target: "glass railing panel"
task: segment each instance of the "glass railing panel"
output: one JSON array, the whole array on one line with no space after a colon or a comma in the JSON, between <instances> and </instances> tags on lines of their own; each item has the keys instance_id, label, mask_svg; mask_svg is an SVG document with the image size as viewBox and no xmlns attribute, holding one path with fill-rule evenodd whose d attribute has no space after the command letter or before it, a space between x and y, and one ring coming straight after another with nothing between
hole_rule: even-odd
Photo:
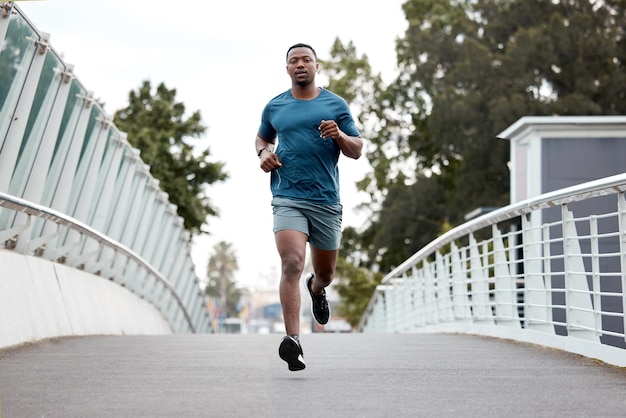
<instances>
[{"instance_id":1,"label":"glass railing panel","mask_svg":"<svg viewBox=\"0 0 626 418\"><path fill-rule=\"evenodd\" d=\"M9 189L9 194L16 196L23 196L24 190L29 179L35 159L43 146L42 141L45 130L50 127L49 120L60 86L63 81L63 75L65 71L65 65L59 57L52 50L48 49L31 108L29 117L18 154L18 159L14 174ZM47 155L51 153L49 147ZM50 161L45 162L48 166ZM39 198L35 201L40 202Z\"/></svg>"},{"instance_id":2,"label":"glass railing panel","mask_svg":"<svg viewBox=\"0 0 626 418\"><path fill-rule=\"evenodd\" d=\"M164 296L158 293L174 291L171 297L179 299L176 289L180 287L187 297L181 307L186 318L168 311L164 313L172 323L174 329L187 330L191 304L198 310L204 308L202 297L188 295L188 290L197 286L192 273L188 278L177 277L175 282L186 281L185 286L171 287L163 272L152 271L153 266L143 267L144 260L150 260L171 275L180 275L180 258L190 258L187 250L167 243L180 234L181 225L176 222L176 214L154 180L149 175L144 165L125 152L124 162L111 158L124 135L117 130L93 97L71 73L70 68L47 42L47 34L38 31L15 4L12 14L2 22L0 38L0 169L4 158L9 163L4 166L6 175L0 176L0 192L52 210L80 221L107 235L107 239L121 240L137 250L141 258L138 276L127 276L125 266L128 255L114 244L106 251L123 254L112 259L109 254L96 260L103 270L115 275L115 280L121 283L136 282L136 290L158 307L162 305ZM79 268L93 261L92 252L81 253L80 248L85 246L80 228L62 223L48 216L32 216L22 232L11 226L25 224L15 216L26 217L8 203L0 209L0 231L7 247L26 254L36 255ZM162 265L162 254L167 251L179 263ZM105 191L111 198L106 211L101 205ZM104 225L93 221L100 215L107 217ZM116 178L112 192L109 176ZM122 167L128 168L126 180L121 179L125 172ZM104 175L103 167L109 167L108 175ZM95 263L85 270L95 271ZM122 147L130 147L124 139ZM162 283L155 287L155 280ZM93 208L98 208L96 217Z\"/></svg>"},{"instance_id":3,"label":"glass railing panel","mask_svg":"<svg viewBox=\"0 0 626 418\"><path fill-rule=\"evenodd\" d=\"M65 107L50 166L46 180L46 185L42 199L42 204L49 207L54 207L61 209L59 206L52 204L56 192L62 176L61 175L63 169L73 162L68 162L68 158L81 118L87 117L86 114L91 111L87 109L85 100L86 92L80 84L75 80L73 80Z\"/></svg>"},{"instance_id":4,"label":"glass railing panel","mask_svg":"<svg viewBox=\"0 0 626 418\"><path fill-rule=\"evenodd\" d=\"M40 37L34 28L19 14L11 14L10 20L5 39L0 51L0 149L1 149L14 116L16 106L28 72L30 64L37 49L37 42Z\"/></svg>"},{"instance_id":5,"label":"glass railing panel","mask_svg":"<svg viewBox=\"0 0 626 418\"><path fill-rule=\"evenodd\" d=\"M70 90L67 101L65 105L64 112L56 142L53 157L53 161L61 147L61 158L63 158L65 152L67 152L66 144L68 138L71 139L78 122L78 118L85 105L85 98L87 93L80 83L75 78L71 82Z\"/></svg>"}]
</instances>

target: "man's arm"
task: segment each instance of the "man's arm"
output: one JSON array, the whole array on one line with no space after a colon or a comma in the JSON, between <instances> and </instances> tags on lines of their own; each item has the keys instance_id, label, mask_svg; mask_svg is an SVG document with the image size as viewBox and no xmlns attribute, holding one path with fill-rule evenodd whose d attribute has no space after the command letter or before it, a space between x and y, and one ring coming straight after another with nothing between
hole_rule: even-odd
<instances>
[{"instance_id":1,"label":"man's arm","mask_svg":"<svg viewBox=\"0 0 626 418\"><path fill-rule=\"evenodd\" d=\"M273 154L275 139L268 140L257 134L255 142L256 150L257 154L260 159L260 167L264 172L269 172L277 168L283 167L277 154Z\"/></svg>"},{"instance_id":2,"label":"man's arm","mask_svg":"<svg viewBox=\"0 0 626 418\"><path fill-rule=\"evenodd\" d=\"M255 147L257 155L257 156L261 157L261 154L266 151L273 152L275 141L275 139L271 140L268 140L264 138L257 133L255 143Z\"/></svg>"},{"instance_id":3,"label":"man's arm","mask_svg":"<svg viewBox=\"0 0 626 418\"><path fill-rule=\"evenodd\" d=\"M325 121L323 120L319 127L321 138L333 138L337 143L342 153L349 158L357 159L361 156L364 141L362 137L349 136L339 129L338 124L333 120Z\"/></svg>"},{"instance_id":4,"label":"man's arm","mask_svg":"<svg viewBox=\"0 0 626 418\"><path fill-rule=\"evenodd\" d=\"M363 141L362 137L357 137L349 136L344 133L340 130L339 136L335 139L343 154L350 158L357 159L362 155Z\"/></svg>"}]
</instances>

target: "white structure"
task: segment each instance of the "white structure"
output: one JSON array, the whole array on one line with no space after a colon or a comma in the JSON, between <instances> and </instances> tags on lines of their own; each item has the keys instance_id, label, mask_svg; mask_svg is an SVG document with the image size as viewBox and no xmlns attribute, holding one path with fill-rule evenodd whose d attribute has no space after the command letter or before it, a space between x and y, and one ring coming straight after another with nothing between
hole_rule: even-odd
<instances>
[{"instance_id":1,"label":"white structure","mask_svg":"<svg viewBox=\"0 0 626 418\"><path fill-rule=\"evenodd\" d=\"M545 193L593 180L626 172L626 116L555 116L551 117L523 117L501 133L496 137L510 140L511 162L511 204L535 197Z\"/></svg>"},{"instance_id":2,"label":"white structure","mask_svg":"<svg viewBox=\"0 0 626 418\"><path fill-rule=\"evenodd\" d=\"M13 2L0 2L0 274L0 304L8 321L0 321L0 346L56 336L98 333L211 332L211 325L190 253L189 235L172 204L139 156L95 99L73 74L73 69L49 44L49 35L38 31ZM122 308L117 304L122 301L128 304Z\"/></svg>"},{"instance_id":3,"label":"white structure","mask_svg":"<svg viewBox=\"0 0 626 418\"><path fill-rule=\"evenodd\" d=\"M362 332L449 332L479 334L525 341L566 350L620 366L626 365L626 201L626 117L524 117L498 136L511 140L511 204L470 220L437 238L386 275L370 301L359 327Z\"/></svg>"}]
</instances>

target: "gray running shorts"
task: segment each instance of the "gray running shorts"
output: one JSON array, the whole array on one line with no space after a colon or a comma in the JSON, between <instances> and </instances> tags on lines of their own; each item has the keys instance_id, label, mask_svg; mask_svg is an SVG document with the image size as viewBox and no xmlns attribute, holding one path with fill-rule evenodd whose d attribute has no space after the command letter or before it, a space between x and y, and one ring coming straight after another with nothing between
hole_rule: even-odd
<instances>
[{"instance_id":1,"label":"gray running shorts","mask_svg":"<svg viewBox=\"0 0 626 418\"><path fill-rule=\"evenodd\" d=\"M277 197L272 199L274 227L273 228L274 233L283 230L295 230L306 234L311 245L319 249L330 251L338 249L340 245L341 238L342 216L342 204L326 205L318 204L302 201Z\"/></svg>"}]
</instances>

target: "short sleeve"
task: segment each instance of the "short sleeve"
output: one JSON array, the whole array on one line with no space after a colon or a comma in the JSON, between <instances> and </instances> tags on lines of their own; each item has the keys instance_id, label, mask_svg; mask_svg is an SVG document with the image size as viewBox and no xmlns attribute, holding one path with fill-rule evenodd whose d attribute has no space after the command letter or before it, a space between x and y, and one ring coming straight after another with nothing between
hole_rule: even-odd
<instances>
[{"instance_id":1,"label":"short sleeve","mask_svg":"<svg viewBox=\"0 0 626 418\"><path fill-rule=\"evenodd\" d=\"M265 107L262 113L261 121L258 133L261 137L267 140L271 140L276 138L277 133L275 129L271 123L271 101Z\"/></svg>"}]
</instances>

